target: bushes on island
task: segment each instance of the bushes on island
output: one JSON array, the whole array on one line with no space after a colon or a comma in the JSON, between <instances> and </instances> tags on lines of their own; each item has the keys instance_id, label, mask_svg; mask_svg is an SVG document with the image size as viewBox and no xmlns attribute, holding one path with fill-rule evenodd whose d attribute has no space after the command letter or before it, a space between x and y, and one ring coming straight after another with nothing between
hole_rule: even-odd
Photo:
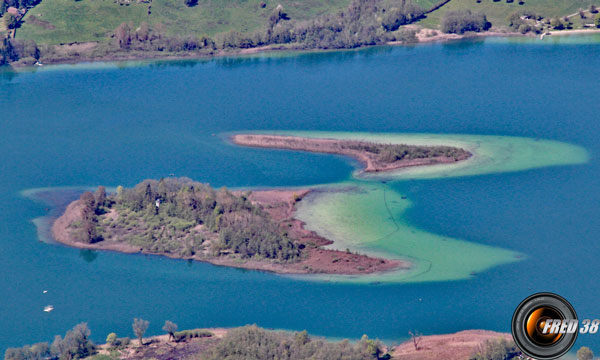
<instances>
[{"instance_id":1,"label":"bushes on island","mask_svg":"<svg viewBox=\"0 0 600 360\"><path fill-rule=\"evenodd\" d=\"M478 32L487 31L491 26L491 24L483 13L473 13L469 10L460 10L458 11L450 11L445 14L442 23L442 32L449 33L462 34L469 31Z\"/></svg>"},{"instance_id":2,"label":"bushes on island","mask_svg":"<svg viewBox=\"0 0 600 360\"><path fill-rule=\"evenodd\" d=\"M236 195L224 188L218 191L205 184L194 182L186 178L169 178L158 180L147 180L129 189L119 188L117 194L106 196L104 189L99 189L95 196L90 193L83 194L81 200L83 209L81 222L76 226L81 240L86 243L102 241L103 237L119 233L123 240L150 252L161 253L176 253L187 258L205 250L205 237L211 237L210 249L213 255L217 256L224 252L239 254L242 258L263 258L286 262L299 260L301 253L299 247L261 207L252 203L248 198L248 194ZM115 208L119 216L115 220L99 216ZM199 224L203 231L194 230Z\"/></svg>"}]
</instances>

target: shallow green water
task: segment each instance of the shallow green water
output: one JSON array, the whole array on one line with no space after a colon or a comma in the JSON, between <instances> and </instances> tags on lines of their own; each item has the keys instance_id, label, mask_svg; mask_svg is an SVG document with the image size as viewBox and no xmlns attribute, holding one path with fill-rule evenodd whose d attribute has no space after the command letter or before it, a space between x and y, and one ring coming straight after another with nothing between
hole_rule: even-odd
<instances>
[{"instance_id":1,"label":"shallow green water","mask_svg":"<svg viewBox=\"0 0 600 360\"><path fill-rule=\"evenodd\" d=\"M275 133L316 138L350 139L386 143L421 145L441 145L461 147L469 150L473 155L469 160L453 164L408 168L388 173L372 175L359 171L353 173L359 178L365 179L318 189L299 204L297 216L306 223L306 228L316 231L320 235L335 241L331 247L340 250L351 250L391 259L404 259L414 264L412 269L361 276L313 276L312 279L334 281L367 282L408 282L457 280L471 277L494 266L514 262L525 257L520 253L435 234L418 228L407 221L404 214L413 205L406 197L389 187L385 182L409 179L427 179L519 171L542 167L586 163L589 157L585 148L561 142L517 137L462 135L351 133L331 132L282 132ZM377 179L386 179L379 184Z\"/></svg>"}]
</instances>

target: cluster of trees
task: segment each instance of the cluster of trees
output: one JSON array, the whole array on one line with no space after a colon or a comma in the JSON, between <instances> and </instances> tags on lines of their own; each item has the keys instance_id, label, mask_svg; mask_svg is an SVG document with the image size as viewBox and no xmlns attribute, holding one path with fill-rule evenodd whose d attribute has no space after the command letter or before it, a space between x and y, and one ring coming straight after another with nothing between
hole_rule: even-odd
<instances>
[{"instance_id":1,"label":"cluster of trees","mask_svg":"<svg viewBox=\"0 0 600 360\"><path fill-rule=\"evenodd\" d=\"M508 24L510 28L523 34L530 32L540 33L543 29L535 24L539 21L543 20L543 16L531 11L523 11L521 12L515 12L511 14L508 18Z\"/></svg>"},{"instance_id":2,"label":"cluster of trees","mask_svg":"<svg viewBox=\"0 0 600 360\"><path fill-rule=\"evenodd\" d=\"M362 151L377 155L377 160L383 163L389 163L406 159L422 159L436 157L444 157L453 158L457 160L466 158L470 155L465 149L448 146L419 146L400 144L384 144L359 141L341 141L339 146L343 149L348 149Z\"/></svg>"},{"instance_id":3,"label":"cluster of trees","mask_svg":"<svg viewBox=\"0 0 600 360\"><path fill-rule=\"evenodd\" d=\"M11 15L6 13L9 7L13 7L19 9L24 9L33 7L37 5L41 0L0 0L0 16Z\"/></svg>"},{"instance_id":4,"label":"cluster of trees","mask_svg":"<svg viewBox=\"0 0 600 360\"><path fill-rule=\"evenodd\" d=\"M285 360L316 359L374 360L391 358L390 354L384 353L382 345L379 341L370 339L365 335L359 342L352 344L346 340L334 343L310 338L306 331L291 334L283 332L268 331L253 325L234 329L229 332L206 357L207 360L238 359Z\"/></svg>"},{"instance_id":5,"label":"cluster of trees","mask_svg":"<svg viewBox=\"0 0 600 360\"><path fill-rule=\"evenodd\" d=\"M5 37L0 44L0 66L8 64L19 60L28 61L32 64L40 58L41 54L40 50L37 45L33 40L16 40Z\"/></svg>"},{"instance_id":6,"label":"cluster of trees","mask_svg":"<svg viewBox=\"0 0 600 360\"><path fill-rule=\"evenodd\" d=\"M492 25L488 20L484 13L473 13L469 10L459 10L457 11L450 11L445 14L442 23L442 31L446 33L451 33L462 34L468 31L478 32L487 31Z\"/></svg>"},{"instance_id":7,"label":"cluster of trees","mask_svg":"<svg viewBox=\"0 0 600 360\"><path fill-rule=\"evenodd\" d=\"M195 51L203 49L215 50L215 42L211 39L207 37L198 38L191 36L182 37L174 36L166 36L166 30L164 25L160 23L155 24L151 27L147 22L143 22L136 28L132 22L124 22L117 27L114 32L114 37L119 48L127 50L158 51L180 52L183 51Z\"/></svg>"},{"instance_id":8,"label":"cluster of trees","mask_svg":"<svg viewBox=\"0 0 600 360\"><path fill-rule=\"evenodd\" d=\"M109 234L110 225L98 223L98 216L114 207L122 218L125 214L131 219L123 225L134 233L144 225L147 232L146 243L137 244L148 250L162 252L153 245L166 239L180 247L185 247L188 257L202 249L203 240L197 241L181 242L182 238L196 225L203 225L203 231L218 233L211 244L214 256L229 251L240 255L244 258L260 257L284 262L295 261L301 257L301 249L261 207L253 204L248 198L248 194L236 195L224 188L218 191L205 184L194 182L186 178L168 178L159 180L147 180L129 189L119 187L116 194L107 197L104 188L99 188L95 195L89 192L82 194L83 211L81 224L76 224L85 242L101 241L104 235Z\"/></svg>"},{"instance_id":9,"label":"cluster of trees","mask_svg":"<svg viewBox=\"0 0 600 360\"><path fill-rule=\"evenodd\" d=\"M93 354L95 350L95 345L89 339L91 332L86 323L80 323L66 333L64 337L57 335L51 345L46 342L31 345L27 345L21 348L8 348L5 353L5 360L44 360L48 359L57 360L67 360L84 358Z\"/></svg>"}]
</instances>

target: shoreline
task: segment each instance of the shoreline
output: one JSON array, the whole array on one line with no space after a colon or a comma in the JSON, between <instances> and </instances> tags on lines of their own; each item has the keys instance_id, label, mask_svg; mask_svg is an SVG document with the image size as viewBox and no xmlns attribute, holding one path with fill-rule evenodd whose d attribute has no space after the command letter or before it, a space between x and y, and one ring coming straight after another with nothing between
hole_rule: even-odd
<instances>
[{"instance_id":1,"label":"shoreline","mask_svg":"<svg viewBox=\"0 0 600 360\"><path fill-rule=\"evenodd\" d=\"M386 46L409 46L426 45L455 42L477 39L510 37L539 38L536 34L523 34L516 32L502 32L498 31L478 32L471 32L463 34L446 34L434 29L422 28L416 35L417 41L413 43L390 41L383 44L364 46L348 49L344 48L334 49L301 49L289 48L284 45L272 45L243 49L231 52L221 51L211 54L178 54L170 55L158 54L130 55L120 56L114 55L101 58L89 57L83 57L76 60L58 60L45 62L43 66L66 65L75 65L89 63L115 63L141 61L182 61L186 60L195 61L225 58L233 58L263 54L267 55L288 52L297 55L313 53L322 53L344 51L357 51ZM571 30L550 31L551 36L585 35L600 34L600 29L577 29ZM7 69L17 70L38 69L36 65L20 64L10 64ZM63 44L57 46L69 46L87 44L87 42ZM436 33L431 36L424 35L429 32Z\"/></svg>"},{"instance_id":2,"label":"shoreline","mask_svg":"<svg viewBox=\"0 0 600 360\"><path fill-rule=\"evenodd\" d=\"M118 252L128 254L137 254L163 256L174 259L206 262L214 265L271 272L279 274L298 275L318 274L329 275L365 275L412 268L414 264L403 260L376 258L361 254L327 249L323 247L334 242L318 235L314 232L304 228L305 224L294 217L296 209L295 204L312 190L262 190L252 192L249 198L252 202L262 206L277 223L288 231L295 241L305 249L305 256L298 262L283 263L269 260L246 259L230 256L210 256L203 254L196 254L188 256L166 252L155 252L123 242L104 240L94 243L84 243L73 239L69 228L72 223L79 220L81 213L81 203L79 199L70 203L62 214L52 222L51 233L54 240L63 245L81 249Z\"/></svg>"},{"instance_id":3,"label":"shoreline","mask_svg":"<svg viewBox=\"0 0 600 360\"><path fill-rule=\"evenodd\" d=\"M393 342L383 341L382 350L388 352L395 358L410 360L444 359L449 360L464 360L469 358L489 341L497 341L502 340L512 343L512 334L488 330L470 329L452 333L420 336L417 350L411 338L405 339L397 346ZM126 358L136 360L151 357L161 360L171 359L175 354L196 357L209 352L232 331L241 327L217 327L215 328L207 328L191 329L186 331L198 330L211 335L186 339L178 341L171 340L168 334L143 337L144 346L140 346L137 339L133 340L126 346L117 350L119 354L118 359ZM98 344L98 355L110 355L112 347L106 343ZM311 338L323 340L329 342L336 342L341 340L309 334ZM281 332L293 334L293 330L261 329L271 332ZM353 342L359 339L349 339Z\"/></svg>"}]
</instances>

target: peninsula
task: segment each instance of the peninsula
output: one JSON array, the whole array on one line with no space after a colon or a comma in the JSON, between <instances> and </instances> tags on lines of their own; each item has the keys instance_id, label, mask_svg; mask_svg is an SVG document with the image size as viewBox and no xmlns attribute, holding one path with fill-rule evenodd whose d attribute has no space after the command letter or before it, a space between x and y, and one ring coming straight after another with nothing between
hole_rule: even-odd
<instances>
[{"instance_id":1,"label":"peninsula","mask_svg":"<svg viewBox=\"0 0 600 360\"><path fill-rule=\"evenodd\" d=\"M448 146L423 146L399 144L387 144L363 141L288 136L255 134L237 134L230 138L236 144L244 146L296 150L345 155L356 159L363 163L365 172L375 172L388 171L406 167L430 165L455 162L467 159L473 155L465 149Z\"/></svg>"}]
</instances>

